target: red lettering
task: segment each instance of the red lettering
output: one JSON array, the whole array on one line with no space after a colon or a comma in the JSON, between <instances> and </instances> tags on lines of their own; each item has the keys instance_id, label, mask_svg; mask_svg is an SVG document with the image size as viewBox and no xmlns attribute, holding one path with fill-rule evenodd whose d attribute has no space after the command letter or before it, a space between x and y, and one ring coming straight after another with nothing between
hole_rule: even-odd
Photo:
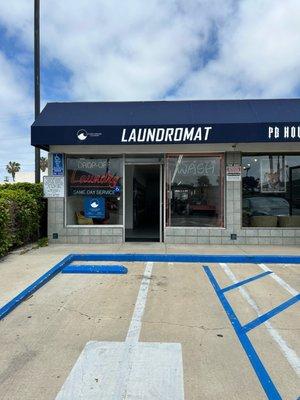
<instances>
[{"instance_id":1,"label":"red lettering","mask_svg":"<svg viewBox=\"0 0 300 400\"><path fill-rule=\"evenodd\" d=\"M89 185L97 187L113 189L116 187L120 179L120 176L108 173L101 175L82 174L76 170L73 170L70 177L70 184L75 186L78 185Z\"/></svg>"}]
</instances>

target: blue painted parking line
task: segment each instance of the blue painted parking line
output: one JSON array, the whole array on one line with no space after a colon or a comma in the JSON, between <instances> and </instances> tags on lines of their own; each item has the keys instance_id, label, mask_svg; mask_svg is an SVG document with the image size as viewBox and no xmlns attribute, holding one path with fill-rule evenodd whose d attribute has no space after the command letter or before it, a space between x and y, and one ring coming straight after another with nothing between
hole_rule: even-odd
<instances>
[{"instance_id":1,"label":"blue painted parking line","mask_svg":"<svg viewBox=\"0 0 300 400\"><path fill-rule=\"evenodd\" d=\"M134 262L172 262L177 263L181 262L188 263L211 262L216 263L223 262L244 264L245 263L262 263L266 264L270 263L285 264L300 264L300 256L284 256L262 255L223 255L173 254L139 254L135 253L123 254L109 254L71 254L43 275L24 290L17 296L1 308L0 309L0 320L4 317L20 304L28 297L51 279L62 270L64 266L69 265L74 261L103 261Z\"/></svg>"},{"instance_id":2,"label":"blue painted parking line","mask_svg":"<svg viewBox=\"0 0 300 400\"><path fill-rule=\"evenodd\" d=\"M285 256L263 255L216 255L194 254L156 254L130 253L124 254L118 253L111 254L106 253L102 254L72 254L74 261L103 261L134 262L173 262L196 263L200 262L205 263L218 263L222 262L227 263L256 264L260 263L269 264L300 264L300 256Z\"/></svg>"},{"instance_id":3,"label":"blue painted parking line","mask_svg":"<svg viewBox=\"0 0 300 400\"><path fill-rule=\"evenodd\" d=\"M269 311L255 319L251 321L245 325L243 327L244 332L248 332L262 324L274 316L278 314L286 309L291 306L297 303L300 299L300 294L299 294L295 296L286 301L285 302Z\"/></svg>"},{"instance_id":4,"label":"blue painted parking line","mask_svg":"<svg viewBox=\"0 0 300 400\"><path fill-rule=\"evenodd\" d=\"M34 282L15 297L1 308L0 309L0 320L2 319L25 300L40 288L44 285L62 270L65 265L69 264L72 260L73 256L69 255L60 262L53 267Z\"/></svg>"},{"instance_id":5,"label":"blue painted parking line","mask_svg":"<svg viewBox=\"0 0 300 400\"><path fill-rule=\"evenodd\" d=\"M223 293L239 287L244 285L250 282L254 281L272 273L272 271L267 271L246 279L231 285L223 288L221 290Z\"/></svg>"},{"instance_id":6,"label":"blue painted parking line","mask_svg":"<svg viewBox=\"0 0 300 400\"><path fill-rule=\"evenodd\" d=\"M65 274L67 273L72 274L127 274L128 271L127 268L121 265L68 265L63 268L61 272Z\"/></svg>"},{"instance_id":7,"label":"blue painted parking line","mask_svg":"<svg viewBox=\"0 0 300 400\"><path fill-rule=\"evenodd\" d=\"M238 338L259 380L261 385L267 396L268 400L280 400L282 399L270 376L259 357L254 347L248 337L234 311L225 296L222 289L219 285L213 274L208 266L203 266L204 270L214 289L228 317L230 322L233 327Z\"/></svg>"}]
</instances>

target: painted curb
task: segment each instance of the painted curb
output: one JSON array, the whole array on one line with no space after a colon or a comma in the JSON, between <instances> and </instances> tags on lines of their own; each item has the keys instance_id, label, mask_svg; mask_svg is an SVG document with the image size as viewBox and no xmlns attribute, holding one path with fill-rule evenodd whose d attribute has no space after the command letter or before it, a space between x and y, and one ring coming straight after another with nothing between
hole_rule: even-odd
<instances>
[{"instance_id":1,"label":"painted curb","mask_svg":"<svg viewBox=\"0 0 300 400\"><path fill-rule=\"evenodd\" d=\"M121 265L68 265L63 268L61 272L65 274L127 274L128 270L127 268Z\"/></svg>"}]
</instances>

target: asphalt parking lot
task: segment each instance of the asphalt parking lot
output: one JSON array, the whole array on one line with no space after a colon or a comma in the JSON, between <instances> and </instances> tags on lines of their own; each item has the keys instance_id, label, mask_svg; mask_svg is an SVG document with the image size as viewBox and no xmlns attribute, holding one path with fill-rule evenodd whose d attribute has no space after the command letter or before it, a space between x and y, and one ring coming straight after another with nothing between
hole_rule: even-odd
<instances>
[{"instance_id":1,"label":"asphalt parking lot","mask_svg":"<svg viewBox=\"0 0 300 400\"><path fill-rule=\"evenodd\" d=\"M296 300L300 290L299 264L281 264L213 262L155 262L151 261L121 262L106 261L106 265L119 264L128 268L128 273L123 275L83 274L58 274L0 321L0 399L165 399L191 400L208 399L265 399L273 393L284 399L297 399L300 395L300 302ZM3 305L55 264L75 249L49 248L9 256L0 263L1 279L0 283L1 305ZM259 360L254 364L250 347L242 346L245 334ZM246 333L235 329L236 319L242 328L251 321L255 321ZM158 253L160 247L139 247L145 253ZM257 318L265 314L274 309L274 314L264 322ZM210 277L217 282L220 288L227 288L225 293L217 292ZM246 254L246 250L226 248L232 252ZM101 261L86 261L85 264L102 265ZM242 282L252 277L256 278L239 286L236 282ZM190 252L199 253L200 249L191 247ZM226 298L230 308L222 302L222 296ZM223 251L210 249L211 255ZM75 266L83 263L74 261ZM266 371L269 381L262 371Z\"/></svg>"}]
</instances>

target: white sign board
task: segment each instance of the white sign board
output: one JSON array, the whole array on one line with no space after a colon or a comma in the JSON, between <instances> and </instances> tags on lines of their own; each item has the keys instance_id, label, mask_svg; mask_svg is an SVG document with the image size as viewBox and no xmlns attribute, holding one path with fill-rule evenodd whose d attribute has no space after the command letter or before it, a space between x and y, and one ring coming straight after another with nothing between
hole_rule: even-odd
<instances>
[{"instance_id":1,"label":"white sign board","mask_svg":"<svg viewBox=\"0 0 300 400\"><path fill-rule=\"evenodd\" d=\"M241 166L239 165L232 165L226 167L226 179L227 181L236 182L240 182L241 180Z\"/></svg>"},{"instance_id":2,"label":"white sign board","mask_svg":"<svg viewBox=\"0 0 300 400\"><path fill-rule=\"evenodd\" d=\"M56 198L58 197L63 198L65 193L64 181L64 177L62 176L44 176L43 180L44 196L44 197L49 198Z\"/></svg>"}]
</instances>

